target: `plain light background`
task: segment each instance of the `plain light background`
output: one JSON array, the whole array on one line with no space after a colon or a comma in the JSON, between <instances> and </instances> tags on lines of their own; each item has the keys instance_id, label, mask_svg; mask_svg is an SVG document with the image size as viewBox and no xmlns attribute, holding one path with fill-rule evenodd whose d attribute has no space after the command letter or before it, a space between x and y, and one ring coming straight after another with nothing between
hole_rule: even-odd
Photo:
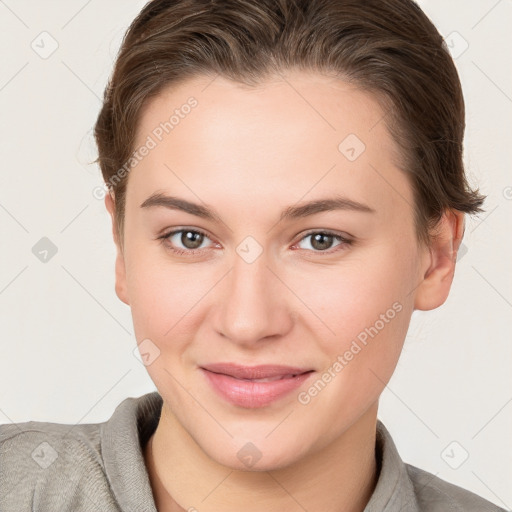
<instances>
[{"instance_id":1,"label":"plain light background","mask_svg":"<svg viewBox=\"0 0 512 512\"><path fill-rule=\"evenodd\" d=\"M0 221L1 243L0 287L0 423L36 420L75 424L106 421L123 398L141 395L156 389L134 353L136 346L129 308L114 293L114 248L109 215L92 191L102 183L98 166L86 164L96 157L91 131L100 107L102 94L123 34L146 1L136 0L67 0L39 2L32 0L0 0L0 42L2 50L0 73L0 158ZM382 395L379 416L392 433L403 460L470 490L508 509L512 508L512 346L509 339L512 326L511 216L512 204L512 75L510 67L512 6L511 0L425 0L420 4L447 40L459 71L465 94L467 113L465 159L471 184L488 195L485 214L467 219L466 232L449 300L434 312L415 312L397 371ZM36 257L34 246L46 236L58 251L45 262Z\"/></svg>"}]
</instances>

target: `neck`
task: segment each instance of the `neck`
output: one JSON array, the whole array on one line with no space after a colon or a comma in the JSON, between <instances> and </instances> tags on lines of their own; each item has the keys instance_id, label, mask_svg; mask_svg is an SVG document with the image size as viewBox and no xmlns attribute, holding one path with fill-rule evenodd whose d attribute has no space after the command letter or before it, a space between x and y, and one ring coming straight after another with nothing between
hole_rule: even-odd
<instances>
[{"instance_id":1,"label":"neck","mask_svg":"<svg viewBox=\"0 0 512 512\"><path fill-rule=\"evenodd\" d=\"M268 471L244 471L234 470L212 460L190 436L164 405L158 427L146 446L144 456L158 512L173 512L192 511L211 512L221 510L228 512L243 510L247 512L265 511L300 510L331 512L342 510L346 512L363 512L375 487L378 478L375 451L377 404L374 404L369 410L333 442L320 451L310 455L285 468Z\"/></svg>"}]
</instances>

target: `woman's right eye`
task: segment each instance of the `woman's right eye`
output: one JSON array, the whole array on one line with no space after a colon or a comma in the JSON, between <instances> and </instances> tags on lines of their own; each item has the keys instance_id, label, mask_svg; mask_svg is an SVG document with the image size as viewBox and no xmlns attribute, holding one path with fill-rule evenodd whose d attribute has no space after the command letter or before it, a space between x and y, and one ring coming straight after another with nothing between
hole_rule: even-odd
<instances>
[{"instance_id":1,"label":"woman's right eye","mask_svg":"<svg viewBox=\"0 0 512 512\"><path fill-rule=\"evenodd\" d=\"M167 248L173 252L181 255L194 254L198 251L200 251L206 247L201 247L205 240L210 240L208 236L201 231L190 229L180 229L168 232L160 237L159 237Z\"/></svg>"}]
</instances>

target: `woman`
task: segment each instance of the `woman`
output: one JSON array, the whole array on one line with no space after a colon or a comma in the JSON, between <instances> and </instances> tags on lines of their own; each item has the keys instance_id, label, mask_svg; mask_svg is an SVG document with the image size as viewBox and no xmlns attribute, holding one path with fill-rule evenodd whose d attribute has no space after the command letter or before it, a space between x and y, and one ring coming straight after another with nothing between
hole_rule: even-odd
<instances>
[{"instance_id":1,"label":"woman","mask_svg":"<svg viewBox=\"0 0 512 512\"><path fill-rule=\"evenodd\" d=\"M153 0L144 7L124 38L95 128L100 165L108 192L105 198L116 245L116 293L131 309L140 356L159 392L124 400L107 423L70 426L32 422L2 427L2 510L264 511L374 511L501 510L474 494L402 462L386 427L377 419L378 399L397 364L413 310L434 310L446 301L454 274L456 257L464 232L464 215L482 211L483 196L468 186L463 168L464 102L456 70L439 32L411 0L307 0L221 1Z\"/></svg>"}]
</instances>

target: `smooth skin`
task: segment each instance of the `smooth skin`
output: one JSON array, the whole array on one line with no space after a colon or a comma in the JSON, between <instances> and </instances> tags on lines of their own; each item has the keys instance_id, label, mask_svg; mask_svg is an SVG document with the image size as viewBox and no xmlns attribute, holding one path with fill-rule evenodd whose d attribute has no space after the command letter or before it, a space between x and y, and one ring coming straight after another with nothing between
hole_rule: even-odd
<instances>
[{"instance_id":1,"label":"smooth skin","mask_svg":"<svg viewBox=\"0 0 512 512\"><path fill-rule=\"evenodd\" d=\"M202 512L363 511L377 482L375 442L378 399L397 365L413 310L433 310L445 302L453 279L456 253L464 231L463 213L446 211L431 247L420 245L414 229L412 188L407 173L399 168L399 152L385 125L385 112L374 96L340 80L316 74L290 71L256 88L245 87L220 77L200 77L167 89L148 103L139 122L135 147L142 146L154 129L192 96L199 103L129 172L123 244L115 229L114 202L109 194L104 201L113 221L113 232L117 247L116 293L131 309L137 343L149 339L160 354L146 367L164 401L160 422L144 455L158 511L165 512L196 509ZM227 402L211 388L199 367L213 362L235 362L242 365L279 364L311 368L317 373L298 390L260 409L243 408ZM366 328L371 326L397 302L402 309L305 405L298 401L298 392L308 390ZM319 212L306 217L280 220L281 213L288 207L339 195L366 205L375 212L341 209ZM161 206L141 208L141 204L156 191L214 209L217 221ZM352 162L337 147L350 134L355 134L367 148ZM236 249L250 235L262 249L261 255L249 264ZM236 454L250 441L262 456L250 469ZM350 245L333 236L315 243L315 233L327 231L353 241ZM198 230L206 234L194 245L187 241L186 230ZM183 232L159 240L174 228Z\"/></svg>"}]
</instances>

